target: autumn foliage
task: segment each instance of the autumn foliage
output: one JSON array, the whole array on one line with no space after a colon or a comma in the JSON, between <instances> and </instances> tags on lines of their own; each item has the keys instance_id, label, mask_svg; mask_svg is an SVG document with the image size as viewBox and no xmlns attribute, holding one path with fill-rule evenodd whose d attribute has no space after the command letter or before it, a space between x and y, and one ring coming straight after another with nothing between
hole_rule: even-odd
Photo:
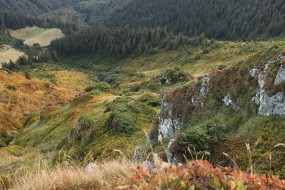
<instances>
[{"instance_id":1,"label":"autumn foliage","mask_svg":"<svg viewBox=\"0 0 285 190\"><path fill-rule=\"evenodd\" d=\"M174 189L180 190L185 189L256 189L285 189L285 181L281 180L276 177L270 178L264 174L265 175L259 175L255 174L253 175L247 174L237 169L220 167L214 167L212 164L205 160L196 160L179 167L174 167L170 165L164 168L159 167L155 170L150 170L146 167L142 166L139 166L133 170L133 174L129 179L125 180L119 178L113 182L113 187L116 189Z\"/></svg>"}]
</instances>

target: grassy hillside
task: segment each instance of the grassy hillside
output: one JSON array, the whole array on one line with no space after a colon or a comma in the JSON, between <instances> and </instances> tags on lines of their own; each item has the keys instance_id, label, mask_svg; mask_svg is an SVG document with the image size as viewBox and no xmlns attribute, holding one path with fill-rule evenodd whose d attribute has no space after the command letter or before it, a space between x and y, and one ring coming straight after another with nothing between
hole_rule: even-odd
<instances>
[{"instance_id":1,"label":"grassy hillside","mask_svg":"<svg viewBox=\"0 0 285 190\"><path fill-rule=\"evenodd\" d=\"M0 105L1 109L0 113L1 119L1 123L0 127L3 134L1 132L1 143L5 142L4 145L9 142L10 138L14 136L16 132L20 131L27 118L29 119L41 113L44 109L50 110L57 109L68 103L70 103L78 91L83 90L84 86L93 83L83 73L76 71L70 71L66 70L62 71L62 69L52 66L53 70L47 72L34 74L42 79L35 78L33 74L27 72L21 73L14 72L10 73L4 70L0 70L0 74L1 82L0 86L1 98ZM75 80L67 82L72 75L76 75Z\"/></svg>"},{"instance_id":2,"label":"grassy hillside","mask_svg":"<svg viewBox=\"0 0 285 190\"><path fill-rule=\"evenodd\" d=\"M107 0L48 0L25 0L21 1L13 0L9 1L5 0L0 0L0 12L11 12L24 15L35 16L41 18L46 18L55 20L61 22L71 22L78 25L82 26L91 25L95 26L102 25L107 18L116 10L126 5L130 0L119 0L115 1Z\"/></svg>"},{"instance_id":3,"label":"grassy hillside","mask_svg":"<svg viewBox=\"0 0 285 190\"><path fill-rule=\"evenodd\" d=\"M16 124L21 131L9 146L0 149L0 155L4 158L10 158L0 162L0 175L9 177L13 182L22 184L24 181L17 181L15 177L16 172L20 180L27 180L21 177L28 172L38 172L38 157L48 168L59 164L74 163L80 163L84 165L93 160L101 160L119 158L123 154L130 158L134 148L139 145L143 150L143 159L150 150L146 142L146 133L155 132L156 116L159 111L162 99L168 92L186 90L192 87L200 76L215 70L239 70L248 73L251 66L262 65L281 50L285 45L282 38L270 41L256 42L238 42L216 41L211 45L186 45L170 50L156 48L153 53L145 53L140 56L133 54L122 59L108 58L101 55L81 55L71 56L55 64L39 64L20 67L20 71L27 72L32 76L32 81L24 78L24 76L18 73L7 75L5 81L16 88L6 89L10 96L23 97L17 104L10 103L12 107L20 111L12 117L23 118ZM266 152L274 145L283 141L281 128L276 127L277 123L282 123L283 119L260 117L247 110L255 110L250 104L246 103L244 112L236 113L222 105L216 98L220 98L219 89L224 89L217 84L236 79L232 76L237 76L237 80L245 79L240 73L221 77L221 82L215 81L215 92L202 112L196 112L192 120L186 122L181 138L186 137L178 147L185 147L191 144L187 136L188 132L193 132L192 126L206 126L212 122L219 122L228 125L235 125L239 129L234 136L226 131L227 139L225 141L218 138L217 144L210 142L203 142L208 146L214 146L218 153L225 152L233 159L237 160L237 165L247 170L247 157L242 157L244 144L249 138L251 145L255 140L252 125L258 121L258 126L266 126L267 122L273 124L263 128L253 128L258 131L261 147L252 146L253 159ZM230 165L228 157L222 157L214 152L209 159L215 164ZM277 140L270 142L263 140L267 130L271 131L272 127L276 129L271 133ZM271 175L280 171L278 162L274 162ZM156 152L163 151L163 146L158 142L154 147ZM84 183L92 186L93 182L79 180L76 185ZM268 172L268 168L258 164L261 169L255 171ZM45 83L52 84L52 88L41 88ZM174 96L182 101L184 96L179 93ZM242 82L236 82L233 86L233 92L238 89L237 85ZM61 99L68 100L70 104L61 104ZM170 83L165 83L165 77L172 78ZM24 111L35 114L20 116ZM26 96L32 92L36 94L35 98ZM28 84L24 89L25 82L35 84L31 88ZM46 99L45 93L51 94L50 99ZM251 81L249 84L254 88L256 84ZM164 139L165 147L170 139ZM62 171L70 170L65 165ZM19 76L24 83L17 82ZM196 151L205 151L198 147ZM20 92L26 94L19 96ZM245 117L242 122L240 117ZM271 155L275 158L275 152ZM235 140L240 138L244 141ZM201 120L205 120L206 124ZM38 176L42 178L46 176Z\"/></svg>"}]
</instances>

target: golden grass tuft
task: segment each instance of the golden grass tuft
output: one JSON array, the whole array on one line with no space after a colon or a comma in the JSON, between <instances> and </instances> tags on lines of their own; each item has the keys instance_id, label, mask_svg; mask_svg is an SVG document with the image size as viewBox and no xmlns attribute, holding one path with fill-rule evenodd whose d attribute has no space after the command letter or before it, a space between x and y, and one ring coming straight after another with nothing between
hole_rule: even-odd
<instances>
[{"instance_id":1,"label":"golden grass tuft","mask_svg":"<svg viewBox=\"0 0 285 190\"><path fill-rule=\"evenodd\" d=\"M107 161L101 164L97 164L94 168L94 170L89 172L85 171L83 167L77 166L58 166L54 168L44 168L34 173L28 173L22 177L18 178L11 189L18 190L57 189L88 189L88 187L93 187L90 189L112 189L112 181L117 178L126 179L131 176L133 165L131 162L125 159L119 160Z\"/></svg>"}]
</instances>

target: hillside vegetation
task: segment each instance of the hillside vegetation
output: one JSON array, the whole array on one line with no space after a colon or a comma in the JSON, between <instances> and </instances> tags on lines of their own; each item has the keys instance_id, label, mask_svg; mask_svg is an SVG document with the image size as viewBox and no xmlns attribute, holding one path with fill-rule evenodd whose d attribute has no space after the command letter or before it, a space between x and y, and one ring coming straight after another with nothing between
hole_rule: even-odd
<instances>
[{"instance_id":1,"label":"hillside vegetation","mask_svg":"<svg viewBox=\"0 0 285 190\"><path fill-rule=\"evenodd\" d=\"M22 131L17 135L12 144L16 145L16 154L20 155L2 165L1 175L10 175L16 171L23 172L19 165L24 166L29 170L33 170L35 162L26 159L40 154L49 156L45 159L48 164L64 163L67 159L78 160L84 163L91 159L104 159L121 156L119 150L127 155L131 155L135 146L144 144L146 138L144 133L151 131L152 126L160 107L162 98L164 94L177 88L188 89L195 84L196 78L213 70L222 69L226 67L241 68L238 63L254 65L258 63L261 64L280 51L284 45L283 41L263 42L225 42L221 41L211 42L215 45L208 45L209 40L203 39L201 44L179 46L175 49L157 49L153 54L145 53L139 57L135 56L118 59L114 57L106 58L103 54L85 56L76 55L59 63L65 68L73 68L88 71L80 77L77 72L68 74L62 70L58 70L48 64L33 69L29 66L24 67L34 76L56 82L60 86L77 89L78 94L71 104L58 108L50 108L43 110L37 115L33 115L26 121ZM228 165L228 158L218 156L222 153L213 151L212 163ZM235 119L228 121L224 117L236 114L217 102L217 106L222 106L221 110L225 109L225 116L217 121L226 125L231 121L234 126ZM209 121L214 119L206 113L218 113L216 105L212 108L205 107L211 111L203 112ZM282 142L282 136L271 143L269 147L260 149L261 152L267 151L277 143ZM88 77L98 82L95 85L87 81L82 83L82 77ZM8 147L6 155L14 155L14 147ZM239 160L238 165L245 168L249 166L243 160ZM165 77L171 77L171 83L164 83ZM158 143L154 148L157 152L161 151L161 147ZM149 149L147 146L142 149L148 153ZM245 133L247 138L252 138L249 133ZM241 149L244 145L242 140L239 145ZM219 139L221 143L225 143L229 141ZM206 142L205 146L212 146L210 142ZM226 130L225 134L233 138ZM205 151L201 149L197 146L197 151ZM177 77L185 77L181 81ZM240 118L238 113L234 118ZM184 144L178 144L183 149ZM71 76L74 80L68 80ZM77 81L77 87L73 85ZM174 97L180 98L180 94ZM13 172L7 168L13 168ZM279 120L273 119L274 123ZM257 150L256 155L261 153ZM197 118L201 118L198 113ZM280 170L276 168L275 172Z\"/></svg>"},{"instance_id":2,"label":"hillside vegetation","mask_svg":"<svg viewBox=\"0 0 285 190\"><path fill-rule=\"evenodd\" d=\"M37 16L40 18L48 19L52 19L61 22L71 22L76 24L80 26L93 25L102 25L112 12L126 5L130 0L118 0L114 1L110 0L51 0L25 0L21 1L13 0L0 0L0 12L10 11L17 14L33 16Z\"/></svg>"},{"instance_id":3,"label":"hillside vegetation","mask_svg":"<svg viewBox=\"0 0 285 190\"><path fill-rule=\"evenodd\" d=\"M0 185L0 189L48 189L52 190L77 189L285 189L285 163L285 80L284 3L280 0L216 0L181 0L177 1L145 0L32 0L14 1L0 0Z\"/></svg>"}]
</instances>

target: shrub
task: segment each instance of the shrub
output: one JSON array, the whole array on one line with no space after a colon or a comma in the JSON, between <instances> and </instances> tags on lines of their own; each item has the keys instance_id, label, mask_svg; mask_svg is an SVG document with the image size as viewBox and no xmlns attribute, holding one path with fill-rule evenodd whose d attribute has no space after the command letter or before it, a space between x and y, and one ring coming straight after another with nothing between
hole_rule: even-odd
<instances>
[{"instance_id":1,"label":"shrub","mask_svg":"<svg viewBox=\"0 0 285 190\"><path fill-rule=\"evenodd\" d=\"M141 83L137 83L135 84L131 84L130 87L131 91L134 92L138 92L142 87Z\"/></svg>"},{"instance_id":2,"label":"shrub","mask_svg":"<svg viewBox=\"0 0 285 190\"><path fill-rule=\"evenodd\" d=\"M0 148L1 146L4 147L5 146L9 143L10 139L8 135L7 131L1 128L0 129Z\"/></svg>"},{"instance_id":3,"label":"shrub","mask_svg":"<svg viewBox=\"0 0 285 190\"><path fill-rule=\"evenodd\" d=\"M85 116L83 116L79 118L78 123L79 131L82 130L91 128L94 124L94 121L89 118Z\"/></svg>"},{"instance_id":4,"label":"shrub","mask_svg":"<svg viewBox=\"0 0 285 190\"><path fill-rule=\"evenodd\" d=\"M115 110L112 114L108 122L107 123L107 128L111 129L114 132L118 134L130 135L134 133L136 131L134 118L130 115L128 113L124 113L124 111L122 110Z\"/></svg>"},{"instance_id":5,"label":"shrub","mask_svg":"<svg viewBox=\"0 0 285 190\"><path fill-rule=\"evenodd\" d=\"M17 64L22 65L26 65L30 64L30 62L26 56L23 56L19 57L19 58L16 62Z\"/></svg>"},{"instance_id":6,"label":"shrub","mask_svg":"<svg viewBox=\"0 0 285 190\"><path fill-rule=\"evenodd\" d=\"M14 91L16 91L16 87L12 85L9 85L5 87L8 89Z\"/></svg>"},{"instance_id":7,"label":"shrub","mask_svg":"<svg viewBox=\"0 0 285 190\"><path fill-rule=\"evenodd\" d=\"M29 72L25 72L25 78L29 80L31 80L31 77Z\"/></svg>"},{"instance_id":8,"label":"shrub","mask_svg":"<svg viewBox=\"0 0 285 190\"><path fill-rule=\"evenodd\" d=\"M98 83L96 85L87 87L85 90L85 92L91 92L93 90L100 90L102 92L110 92L112 89L111 85L105 82L102 82Z\"/></svg>"},{"instance_id":9,"label":"shrub","mask_svg":"<svg viewBox=\"0 0 285 190\"><path fill-rule=\"evenodd\" d=\"M83 95L78 97L74 99L74 102L72 103L74 106L78 106L77 105L85 103L93 99L93 97L89 94L85 94Z\"/></svg>"},{"instance_id":10,"label":"shrub","mask_svg":"<svg viewBox=\"0 0 285 190\"><path fill-rule=\"evenodd\" d=\"M113 72L100 72L98 75L99 80L103 82L106 82L112 85L115 85L117 82L117 74L116 74Z\"/></svg>"},{"instance_id":11,"label":"shrub","mask_svg":"<svg viewBox=\"0 0 285 190\"><path fill-rule=\"evenodd\" d=\"M97 96L101 95L101 92L98 90L92 90L91 93L93 96Z\"/></svg>"},{"instance_id":12,"label":"shrub","mask_svg":"<svg viewBox=\"0 0 285 190\"><path fill-rule=\"evenodd\" d=\"M142 102L154 107L162 105L161 104L161 99L158 97L154 95L149 93L146 93L142 95L140 99L140 102Z\"/></svg>"},{"instance_id":13,"label":"shrub","mask_svg":"<svg viewBox=\"0 0 285 190\"><path fill-rule=\"evenodd\" d=\"M160 82L162 85L165 84L174 84L180 82L188 81L190 78L189 74L183 71L178 68L174 69L170 69L165 72L167 73L162 74L159 78Z\"/></svg>"},{"instance_id":14,"label":"shrub","mask_svg":"<svg viewBox=\"0 0 285 190\"><path fill-rule=\"evenodd\" d=\"M222 70L226 68L226 66L224 65L219 65L218 68L218 70Z\"/></svg>"}]
</instances>

